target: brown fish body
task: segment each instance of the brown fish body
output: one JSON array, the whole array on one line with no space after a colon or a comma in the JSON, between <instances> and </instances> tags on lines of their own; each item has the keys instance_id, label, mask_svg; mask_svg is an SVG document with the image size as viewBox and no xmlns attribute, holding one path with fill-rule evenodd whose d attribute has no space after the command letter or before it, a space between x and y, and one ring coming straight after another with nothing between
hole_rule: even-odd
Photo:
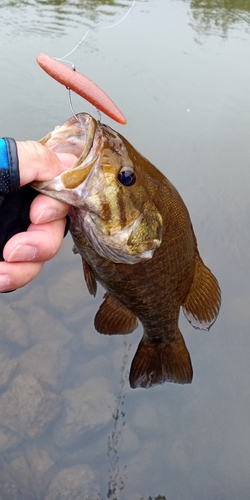
<instances>
[{"instance_id":1,"label":"brown fish body","mask_svg":"<svg viewBox=\"0 0 250 500\"><path fill-rule=\"evenodd\" d=\"M187 383L192 381L192 367L190 357L178 325L179 312L182 305L187 319L196 327L208 329L217 317L220 305L220 290L215 278L200 258L188 211L178 192L162 173L143 157L121 136L108 127L98 124L96 130L97 144L93 144L91 161L84 164L85 174L80 171L78 185L69 187L69 178L63 180L64 186L59 187L61 199L72 204L70 230L75 244L83 260L85 279L90 293L95 295L97 281L106 289L105 299L95 317L95 328L102 334L125 334L131 332L137 327L137 317L143 325L144 333L131 366L130 383L132 387L147 387L167 381ZM39 190L55 197L55 185L53 181ZM133 181L132 185L122 185L124 168L126 175L132 173ZM86 169L91 172L92 180L86 181ZM80 158L73 174L82 163ZM80 202L76 200L76 190L79 196ZM98 227L93 230L93 220ZM85 188L79 191L79 184Z\"/></svg>"},{"instance_id":2,"label":"brown fish body","mask_svg":"<svg viewBox=\"0 0 250 500\"><path fill-rule=\"evenodd\" d=\"M161 245L154 253L153 258L133 265L121 263L116 263L99 255L82 234L81 217L77 208L72 208L71 219L71 232L76 246L84 261L88 263L95 277L110 294L115 299L128 309L141 321L147 332L148 338L158 338L162 341L171 341L171 337L175 337L175 328L178 321L179 310L190 288L193 279L195 263L195 243L188 213L185 206L174 187L162 176L161 183L156 193L157 205L163 217L163 232Z\"/></svg>"}]
</instances>

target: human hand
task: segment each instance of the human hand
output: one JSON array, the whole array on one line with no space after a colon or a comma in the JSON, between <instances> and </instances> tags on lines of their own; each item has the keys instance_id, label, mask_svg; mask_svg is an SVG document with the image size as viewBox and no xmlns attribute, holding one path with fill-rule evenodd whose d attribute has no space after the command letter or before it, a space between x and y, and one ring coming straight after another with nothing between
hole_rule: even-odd
<instances>
[{"instance_id":1,"label":"human hand","mask_svg":"<svg viewBox=\"0 0 250 500\"><path fill-rule=\"evenodd\" d=\"M31 281L39 274L45 261L49 260L55 256L59 249L62 243L65 229L66 216L69 210L69 206L65 204L41 194L39 194L33 201L30 207L30 217L31 223L26 232L20 232L9 239L4 248L3 255L5 261L0 263L0 292L13 290L22 287ZM25 142L17 142L17 147L19 163L20 179L20 185L23 186L30 183L35 180L40 181L51 179L58 175L63 171L71 167L76 162L76 156L69 154L56 154L35 141L27 141Z\"/></svg>"}]
</instances>

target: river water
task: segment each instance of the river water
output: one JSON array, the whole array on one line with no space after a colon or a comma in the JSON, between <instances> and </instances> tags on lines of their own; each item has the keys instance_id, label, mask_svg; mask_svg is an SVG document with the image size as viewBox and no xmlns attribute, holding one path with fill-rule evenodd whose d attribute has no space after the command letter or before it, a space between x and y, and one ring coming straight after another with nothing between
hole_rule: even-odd
<instances>
[{"instance_id":1,"label":"river water","mask_svg":"<svg viewBox=\"0 0 250 500\"><path fill-rule=\"evenodd\" d=\"M118 105L129 121L124 128L102 115L102 120L120 132L171 180L182 196L189 210L197 237L201 255L218 279L222 290L222 309L209 333L193 329L181 315L180 325L193 361L194 379L190 386L167 384L147 390L130 390L127 374L142 332L141 327L130 336L110 338L96 333L92 320L102 300L103 291L99 287L98 298L90 297L83 280L80 258L71 252L72 242L68 235L59 254L47 264L35 282L16 292L1 296L0 381L0 500L146 500L150 499L166 500L246 500L250 498L250 351L249 196L250 174L250 1L137 0L134 7L124 21L111 29L102 29L118 22L131 6L131 1L69 0L36 0L18 1L2 0L0 7L1 50L0 54L1 136L14 136L17 140L38 139L71 116L66 90L44 74L34 60L40 51L59 58L70 52L89 28L89 35L70 57L77 69L100 85ZM72 96L75 112L87 111L97 117L96 110L77 96Z\"/></svg>"}]
</instances>

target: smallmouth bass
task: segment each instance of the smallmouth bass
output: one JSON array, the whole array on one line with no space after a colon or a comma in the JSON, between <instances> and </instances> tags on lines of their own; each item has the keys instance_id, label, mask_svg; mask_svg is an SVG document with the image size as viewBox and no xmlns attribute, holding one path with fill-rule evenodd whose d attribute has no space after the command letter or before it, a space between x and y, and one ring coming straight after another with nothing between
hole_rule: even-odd
<instances>
[{"instance_id":1,"label":"smallmouth bass","mask_svg":"<svg viewBox=\"0 0 250 500\"><path fill-rule=\"evenodd\" d=\"M81 113L61 125L39 142L56 152L71 152L79 158L74 167L51 180L33 183L33 187L41 192L71 205L70 218L70 229L77 252L82 256L85 280L90 294L95 295L98 281L106 291L103 302L95 317L95 327L98 332L111 335L131 333L137 326L139 319L143 326L144 332L131 365L129 380L132 388L141 387L147 388L164 382L191 383L193 374L191 359L178 325L179 312L181 305L188 321L196 328L208 330L216 319L220 309L221 295L217 280L201 259L187 208L177 191L161 172L135 150L129 142L110 127L98 122L87 113Z\"/></svg>"}]
</instances>

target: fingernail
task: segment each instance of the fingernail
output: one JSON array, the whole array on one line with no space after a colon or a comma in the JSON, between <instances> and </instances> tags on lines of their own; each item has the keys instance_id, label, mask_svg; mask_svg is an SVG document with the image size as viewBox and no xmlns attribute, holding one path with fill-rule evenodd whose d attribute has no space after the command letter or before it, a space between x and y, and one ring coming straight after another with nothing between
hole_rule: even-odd
<instances>
[{"instance_id":1,"label":"fingernail","mask_svg":"<svg viewBox=\"0 0 250 500\"><path fill-rule=\"evenodd\" d=\"M50 208L46 208L42 210L37 219L33 221L35 224L39 224L46 223L52 220L54 220L57 214L57 210L55 209Z\"/></svg>"},{"instance_id":2,"label":"fingernail","mask_svg":"<svg viewBox=\"0 0 250 500\"><path fill-rule=\"evenodd\" d=\"M20 244L16 246L16 247L11 253L7 260L9 262L28 261L33 260L37 252L37 248L29 245Z\"/></svg>"},{"instance_id":3,"label":"fingernail","mask_svg":"<svg viewBox=\"0 0 250 500\"><path fill-rule=\"evenodd\" d=\"M0 292L1 292L5 291L8 286L10 283L10 277L7 275L0 275Z\"/></svg>"}]
</instances>

